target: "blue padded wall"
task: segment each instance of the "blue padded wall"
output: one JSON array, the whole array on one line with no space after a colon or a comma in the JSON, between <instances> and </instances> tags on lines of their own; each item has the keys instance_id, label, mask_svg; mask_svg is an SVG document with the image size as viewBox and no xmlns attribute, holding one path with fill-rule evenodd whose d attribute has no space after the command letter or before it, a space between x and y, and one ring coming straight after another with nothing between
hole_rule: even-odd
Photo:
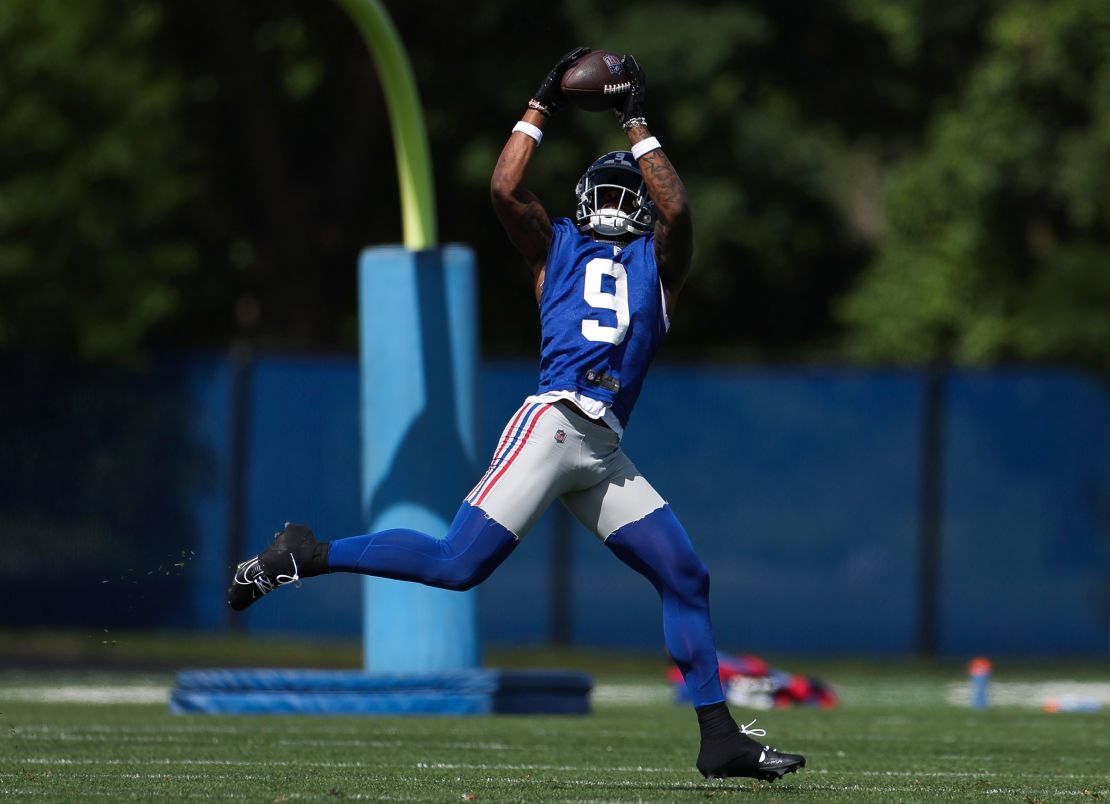
<instances>
[{"instance_id":1,"label":"blue padded wall","mask_svg":"<svg viewBox=\"0 0 1110 804\"><path fill-rule=\"evenodd\" d=\"M184 365L186 395L190 412L189 420L192 438L206 446L206 471L203 479L193 490L189 501L197 540L188 568L191 574L190 599L194 628L217 629L223 626L226 618L225 592L227 584L227 567L229 560L227 539L228 495L232 417L232 371L230 361L224 356L205 356L192 359Z\"/></svg>"},{"instance_id":2,"label":"blue padded wall","mask_svg":"<svg viewBox=\"0 0 1110 804\"><path fill-rule=\"evenodd\" d=\"M941 649L947 653L1034 653L1050 655L1101 651L1105 656L1110 620L1110 412L1105 387L1091 377L1058 369L957 373L950 382L944 487Z\"/></svg>"},{"instance_id":3,"label":"blue padded wall","mask_svg":"<svg viewBox=\"0 0 1110 804\"><path fill-rule=\"evenodd\" d=\"M720 648L733 651L904 652L912 648L914 635L921 381L913 374L866 375L836 372L714 371L662 367L650 378L625 440L626 451L674 508L710 571L712 614ZM576 567L584 594L576 599L575 635L591 643L662 644L658 601L649 585L614 562L606 550L590 550ZM758 628L761 611L774 611L776 629Z\"/></svg>"},{"instance_id":4,"label":"blue padded wall","mask_svg":"<svg viewBox=\"0 0 1110 804\"><path fill-rule=\"evenodd\" d=\"M247 502L244 527L247 555L260 550L287 521L308 523L321 538L329 539L361 532L357 361L352 358L269 356L256 362L251 379L248 451ZM320 636L355 636L360 632L362 596L359 576L340 575L305 580L300 589L276 595L242 613L248 633L298 633Z\"/></svg>"},{"instance_id":5,"label":"blue padded wall","mask_svg":"<svg viewBox=\"0 0 1110 804\"><path fill-rule=\"evenodd\" d=\"M721 649L732 651L899 654L915 648L924 378L919 372L658 365L651 373L624 442L629 455L672 504L711 570L713 614ZM40 522L32 537L48 540L82 572L52 587L70 593L47 608L10 608L0 613L0 624L219 629L229 620L223 594L228 578L233 366L226 354L167 359L145 378L8 363L12 392L0 400L8 413L10 457L0 464L0 487L8 491L0 517ZM953 372L945 386L939 647L947 654L1107 655L1110 637L1110 393L1096 378L1075 371L1027 368ZM262 355L253 364L250 397L243 554L260 549L287 520L306 521L325 539L361 532L357 359L352 357ZM580 645L662 650L658 601L650 585L618 562L589 534L573 523L571 638ZM488 644L544 644L551 634L551 555L558 518L549 512L503 566L478 591L479 637ZM354 638L361 634L361 578L333 575L278 594L241 616L248 633ZM535 387L535 361L485 362L481 367L477 454L480 473L508 417ZM42 583L35 569L0 564L0 575L13 595ZM760 610L772 610L785 626L769 634L752 626ZM45 489L38 498L25 489L31 480ZM86 523L75 540L72 521Z\"/></svg>"}]
</instances>

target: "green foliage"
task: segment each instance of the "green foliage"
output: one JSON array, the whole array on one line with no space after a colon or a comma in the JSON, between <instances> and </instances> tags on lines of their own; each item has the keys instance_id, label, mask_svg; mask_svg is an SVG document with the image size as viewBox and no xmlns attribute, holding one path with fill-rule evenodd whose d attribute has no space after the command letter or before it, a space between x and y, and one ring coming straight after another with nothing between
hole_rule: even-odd
<instances>
[{"instance_id":1,"label":"green foliage","mask_svg":"<svg viewBox=\"0 0 1110 804\"><path fill-rule=\"evenodd\" d=\"M699 355L764 355L830 347L829 297L863 266L854 231L845 226L832 179L832 167L846 150L844 137L834 124L812 118L798 94L807 79L776 63L788 37L796 35L772 4L649 3L634 14L612 14L599 5L578 0L564 6L572 31L566 41L635 54L648 73L648 120L684 179L693 204L696 240L694 274L677 312L670 349ZM590 115L570 109L552 120L532 178L559 183L541 187L541 197L559 199L547 205L554 216L572 212L569 190L578 174L598 152L629 146L609 113ZM558 165L550 144L572 138L579 144L569 152L576 160ZM507 121L520 105L519 94L502 112ZM538 76L546 63L534 58L528 69Z\"/></svg>"},{"instance_id":2,"label":"green foliage","mask_svg":"<svg viewBox=\"0 0 1110 804\"><path fill-rule=\"evenodd\" d=\"M160 23L160 10L154 2L67 3L60 0L7 0L0 11L0 184L0 346L19 345L78 354L89 359L134 360L145 332L174 312L180 302L176 286L198 267L193 249L186 239L168 229L167 223L193 190L184 168L184 141L179 108L180 80L151 69L149 47Z\"/></svg>"},{"instance_id":3,"label":"green foliage","mask_svg":"<svg viewBox=\"0 0 1110 804\"><path fill-rule=\"evenodd\" d=\"M844 318L854 329L849 343L855 354L870 358L917 361L939 356L973 364L1013 358L1076 361L1110 371L1110 155L1110 7L1099 0L1070 0L1058 3L1014 2L1003 5L989 24L988 49L953 106L933 121L923 151L899 164L891 176L886 201L888 224L869 274L843 305Z\"/></svg>"},{"instance_id":4,"label":"green foliage","mask_svg":"<svg viewBox=\"0 0 1110 804\"><path fill-rule=\"evenodd\" d=\"M695 215L695 271L676 314L670 354L784 359L841 357L913 363L940 357L975 363L1010 359L1061 360L1110 369L1110 156L1110 7L1102 0L977 0L939 5L921 0L838 0L799 7L767 0L726 3L651 0L629 15L583 0L554 4L492 0L456 15L431 0L386 3L409 52L425 107L435 171L441 241L466 241L478 251L486 353L531 353L537 327L525 273L486 202L489 176L512 123L551 62L575 44L635 53L649 73L648 117L688 187ZM357 317L354 266L362 246L401 239L393 145L377 76L361 39L338 2L275 0L267 4L9 0L0 10L0 348L22 344L126 361L150 345L221 346L237 336L277 346L354 349ZM628 144L610 115L567 110L554 119L528 179L553 216L572 213L574 180L598 153Z\"/></svg>"}]
</instances>

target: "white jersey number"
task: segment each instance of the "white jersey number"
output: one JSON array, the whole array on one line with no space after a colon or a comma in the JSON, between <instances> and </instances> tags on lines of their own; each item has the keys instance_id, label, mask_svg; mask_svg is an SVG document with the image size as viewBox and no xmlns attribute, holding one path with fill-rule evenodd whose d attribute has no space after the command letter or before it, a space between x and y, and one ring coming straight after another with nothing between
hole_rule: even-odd
<instances>
[{"instance_id":1,"label":"white jersey number","mask_svg":"<svg viewBox=\"0 0 1110 804\"><path fill-rule=\"evenodd\" d=\"M613 311L616 316L616 326L606 326L595 320L587 319L582 321L581 328L583 336L590 341L620 344L624 339L630 320L628 300L627 275L624 266L610 259L596 258L587 262L584 292L584 298L587 304L596 309ZM602 289L603 276L613 277L615 284L613 293Z\"/></svg>"}]
</instances>

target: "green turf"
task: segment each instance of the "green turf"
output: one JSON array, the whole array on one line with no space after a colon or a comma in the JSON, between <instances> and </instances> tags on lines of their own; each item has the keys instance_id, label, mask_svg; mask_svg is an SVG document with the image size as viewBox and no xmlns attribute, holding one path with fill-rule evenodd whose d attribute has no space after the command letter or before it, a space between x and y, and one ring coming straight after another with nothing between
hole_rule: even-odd
<instances>
[{"instance_id":1,"label":"green turf","mask_svg":"<svg viewBox=\"0 0 1110 804\"><path fill-rule=\"evenodd\" d=\"M806 670L822 669L842 693L842 707L829 711L802 709L750 714L769 730L772 744L808 755L809 768L772 785L741 780L706 782L693 770L697 727L689 710L666 702L657 662L574 654L541 658L596 671L601 686L593 715L582 717L399 718L173 717L162 704L32 703L33 692L71 685L151 692L171 681L171 675L107 676L77 672L0 674L0 798L70 801L104 798L158 799L221 798L255 801L332 800L338 798L417 801L603 801L736 799L835 801L1041 801L1110 799L1110 714L1046 714L1034 708L998 707L979 713L945 703L945 686L958 679L958 669L829 662ZM1074 667L1072 675L1104 676L1105 666Z\"/></svg>"}]
</instances>

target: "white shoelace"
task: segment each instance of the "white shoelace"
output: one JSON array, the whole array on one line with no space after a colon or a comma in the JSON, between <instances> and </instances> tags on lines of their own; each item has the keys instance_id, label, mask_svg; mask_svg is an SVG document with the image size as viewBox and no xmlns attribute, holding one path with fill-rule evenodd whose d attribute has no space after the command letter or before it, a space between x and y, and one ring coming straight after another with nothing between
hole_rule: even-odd
<instances>
[{"instance_id":1,"label":"white shoelace","mask_svg":"<svg viewBox=\"0 0 1110 804\"><path fill-rule=\"evenodd\" d=\"M293 565L293 575L288 575L278 574L275 579L276 583L278 586L290 583L295 583L299 589L300 585L299 569L294 556L290 553L290 559Z\"/></svg>"},{"instance_id":2,"label":"white shoelace","mask_svg":"<svg viewBox=\"0 0 1110 804\"><path fill-rule=\"evenodd\" d=\"M762 737L766 736L766 732L764 729L760 728L755 729L751 728L757 721L757 719L753 719L750 723L738 726L741 734Z\"/></svg>"}]
</instances>

